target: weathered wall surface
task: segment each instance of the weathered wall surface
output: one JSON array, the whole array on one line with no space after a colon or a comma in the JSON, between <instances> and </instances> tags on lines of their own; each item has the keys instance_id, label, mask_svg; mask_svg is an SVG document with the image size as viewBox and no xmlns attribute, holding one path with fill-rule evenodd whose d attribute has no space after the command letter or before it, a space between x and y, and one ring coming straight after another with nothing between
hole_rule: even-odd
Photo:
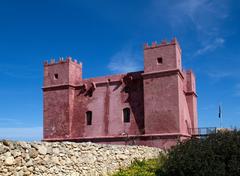
<instances>
[{"instance_id":1,"label":"weathered wall surface","mask_svg":"<svg viewBox=\"0 0 240 176\"><path fill-rule=\"evenodd\" d=\"M81 92L81 90L75 90L75 104L72 131L71 130L72 135L71 138L82 137L113 136L121 136L122 133L126 133L129 135L137 135L142 133L144 126L143 109L143 88L141 76L141 72L136 72L131 74L125 75L110 76L105 78L106 79L99 78L84 80L84 84L90 85L93 81L96 85L96 89L93 91L92 96L86 96L86 92ZM130 123L124 123L123 118L123 108L130 108ZM86 111L91 111L93 115L92 125L86 125ZM122 82L118 81L122 79ZM112 80L107 82L106 80Z\"/></svg>"},{"instance_id":2,"label":"weathered wall surface","mask_svg":"<svg viewBox=\"0 0 240 176\"><path fill-rule=\"evenodd\" d=\"M71 176L84 175L90 176L105 175L111 173L121 167L127 166L135 159L148 159L157 157L162 149L139 146L108 145L88 143L58 142L51 143L45 142L22 142L0 141L0 175L14 175L18 176L29 175L73 175Z\"/></svg>"}]
</instances>

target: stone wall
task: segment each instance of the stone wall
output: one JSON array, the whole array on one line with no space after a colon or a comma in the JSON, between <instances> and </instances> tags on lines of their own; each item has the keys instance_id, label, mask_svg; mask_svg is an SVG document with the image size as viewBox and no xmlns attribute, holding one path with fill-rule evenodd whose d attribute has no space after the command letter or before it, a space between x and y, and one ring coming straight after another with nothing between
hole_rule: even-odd
<instances>
[{"instance_id":1,"label":"stone wall","mask_svg":"<svg viewBox=\"0 0 240 176\"><path fill-rule=\"evenodd\" d=\"M127 166L135 159L148 159L157 157L161 150L162 149L139 146L108 145L101 144L87 143L61 142L55 142L51 143L47 142L17 142L2 140L4 141L0 141L0 175L14 175L18 176L27 175L70 175L74 176L81 175L95 176L100 175L107 175L118 169L118 168Z\"/></svg>"}]
</instances>

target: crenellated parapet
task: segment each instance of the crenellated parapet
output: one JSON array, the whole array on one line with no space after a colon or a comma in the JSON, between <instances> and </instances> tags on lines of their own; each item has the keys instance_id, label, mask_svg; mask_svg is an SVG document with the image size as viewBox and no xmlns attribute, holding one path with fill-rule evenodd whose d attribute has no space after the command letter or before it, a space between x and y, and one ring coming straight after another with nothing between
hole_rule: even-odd
<instances>
[{"instance_id":1,"label":"crenellated parapet","mask_svg":"<svg viewBox=\"0 0 240 176\"><path fill-rule=\"evenodd\" d=\"M167 40L163 40L159 43L156 41L152 42L150 46L148 43L145 43L144 46L144 50L149 49L157 48L159 47L163 47L169 45L177 45L181 52L181 50L180 46L176 38L173 38L169 43Z\"/></svg>"},{"instance_id":2,"label":"crenellated parapet","mask_svg":"<svg viewBox=\"0 0 240 176\"><path fill-rule=\"evenodd\" d=\"M82 65L82 63L77 61L76 59L71 59L73 58L69 56L64 59L63 57L59 57L59 59L57 60L54 58L50 59L50 61L46 60L48 61L44 61L44 66L48 66L57 64L68 63L72 63L80 65Z\"/></svg>"}]
</instances>

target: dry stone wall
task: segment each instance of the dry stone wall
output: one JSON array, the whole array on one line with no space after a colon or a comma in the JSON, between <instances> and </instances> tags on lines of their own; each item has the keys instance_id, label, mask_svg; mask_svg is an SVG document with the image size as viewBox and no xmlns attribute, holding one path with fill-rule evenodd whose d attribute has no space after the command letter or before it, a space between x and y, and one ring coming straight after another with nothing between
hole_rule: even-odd
<instances>
[{"instance_id":1,"label":"dry stone wall","mask_svg":"<svg viewBox=\"0 0 240 176\"><path fill-rule=\"evenodd\" d=\"M157 157L162 149L139 146L107 145L102 144L86 143L62 142L55 142L51 143L47 142L17 142L2 140L4 141L0 141L0 175L16 175L14 176L41 175L45 176L54 175L66 175L72 176L85 175L89 176L106 175L110 174L120 168L128 166L135 159L148 159Z\"/></svg>"}]
</instances>

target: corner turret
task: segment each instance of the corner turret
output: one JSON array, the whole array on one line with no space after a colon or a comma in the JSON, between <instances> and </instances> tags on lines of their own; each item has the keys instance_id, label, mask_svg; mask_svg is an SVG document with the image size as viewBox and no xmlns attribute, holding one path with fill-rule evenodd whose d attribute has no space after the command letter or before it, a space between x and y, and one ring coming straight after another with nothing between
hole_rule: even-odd
<instances>
[{"instance_id":1,"label":"corner turret","mask_svg":"<svg viewBox=\"0 0 240 176\"><path fill-rule=\"evenodd\" d=\"M44 111L44 139L55 138L69 138L71 134L72 118L73 116L74 104L73 104L75 96L74 92L75 86L79 84L82 80L82 64L77 62L77 60L73 61L71 57L67 57L65 61L62 57L56 63L54 59L51 59L50 63L44 61L44 78L43 93L44 101L43 105Z\"/></svg>"},{"instance_id":2,"label":"corner turret","mask_svg":"<svg viewBox=\"0 0 240 176\"><path fill-rule=\"evenodd\" d=\"M51 59L50 63L47 61L44 62L44 87L48 87L60 85L74 85L79 84L82 80L82 63L78 63L77 60L72 60L72 58L71 57L67 57L65 61L63 58L59 58L58 62L55 62L55 59Z\"/></svg>"},{"instance_id":3,"label":"corner turret","mask_svg":"<svg viewBox=\"0 0 240 176\"><path fill-rule=\"evenodd\" d=\"M155 72L165 71L169 70L173 70L177 69L182 70L181 57L181 50L180 46L177 41L175 37L169 44L166 40L164 40L159 44L156 42L152 42L152 44L151 45L145 44L144 47L144 73Z\"/></svg>"}]
</instances>

